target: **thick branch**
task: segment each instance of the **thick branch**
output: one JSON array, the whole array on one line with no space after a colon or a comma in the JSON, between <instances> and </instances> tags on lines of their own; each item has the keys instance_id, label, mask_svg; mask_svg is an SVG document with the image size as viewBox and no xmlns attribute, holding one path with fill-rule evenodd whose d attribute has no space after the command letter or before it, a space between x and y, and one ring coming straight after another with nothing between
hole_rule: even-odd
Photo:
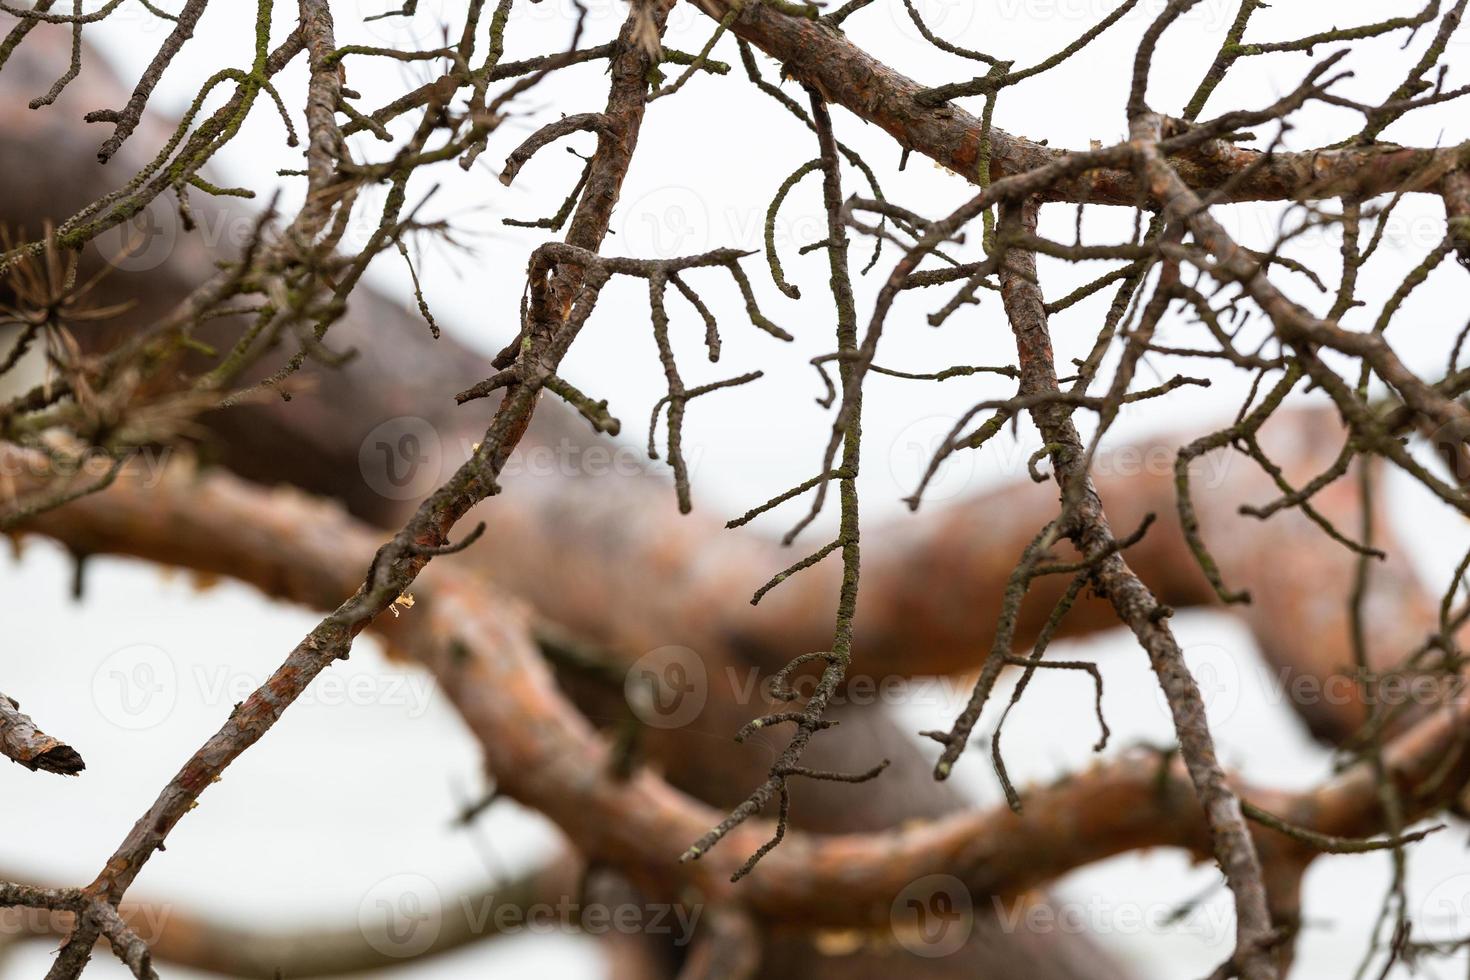
<instances>
[{"instance_id":1,"label":"thick branch","mask_svg":"<svg viewBox=\"0 0 1470 980\"><path fill-rule=\"evenodd\" d=\"M673 790L647 769L619 779L608 747L564 698L531 641L524 609L500 601L452 558L431 566L417 586L415 606L400 619L378 621L400 649L428 666L483 747L498 783L507 794L548 814L589 859L611 862L660 895L694 886L708 901L735 900L764 918L795 924L880 927L887 923L890 902L916 877L941 872L960 876L975 898L1021 893L1084 864L1141 847L1172 846L1209 854L1211 837L1182 764L1149 751L1133 752L1054 786L1027 790L1023 815L1004 807L923 821L890 832L816 837L793 831L740 886L730 886L727 876L772 830L759 820L733 831L728 845L689 865L676 862L678 849L717 819L720 813ZM70 543L208 569L239 559L236 569L261 588L297 601L351 587L350 567L370 555L377 535L334 508L286 493L258 490L225 475L172 474L147 492L128 471L113 488L37 519L36 529ZM1408 817L1415 820L1453 801L1470 768L1462 737L1470 704L1463 698L1434 713L1388 745L1385 766L1402 791ZM1263 809L1311 831L1342 836L1372 834L1385 826L1375 774L1363 763L1311 792L1242 791ZM1300 860L1300 846L1272 832L1256 831L1270 859L1283 849Z\"/></svg>"},{"instance_id":2,"label":"thick branch","mask_svg":"<svg viewBox=\"0 0 1470 980\"><path fill-rule=\"evenodd\" d=\"M821 20L793 16L765 3L736 4L727 0L695 0L700 9L719 22L735 7L740 10L730 30L776 59L792 77L819 90L824 97L885 130L905 149L919 152L978 184L976 169L982 157L982 121L955 105L923 106L917 96L927 88L897 72L850 42L843 33ZM1425 149L1374 146L1273 154L1265 161L1260 152L1213 140L1170 160L1184 181L1197 190L1228 188L1227 200L1288 200L1345 196L1366 197L1397 190L1433 191L1446 173L1465 165L1465 148ZM1060 181L1042 191L1041 200L1136 206L1142 189L1131 169L1107 167ZM1074 151L1053 149L991 127L989 134L990 181L1022 174L1064 158Z\"/></svg>"},{"instance_id":3,"label":"thick branch","mask_svg":"<svg viewBox=\"0 0 1470 980\"><path fill-rule=\"evenodd\" d=\"M157 903L123 901L117 914L146 940L154 960L220 975L268 980L280 976L299 978L353 974L420 961L500 934L506 923L523 922L511 913L544 908L568 908L578 892L582 866L572 858L563 858L524 876L446 901L435 925L434 939L420 952L405 958L403 942L384 925L367 928L361 923L342 929L306 927L292 931L268 930L219 918L192 914L175 902ZM55 939L71 931L68 918L46 916L35 920L36 931L20 934L38 939Z\"/></svg>"}]
</instances>

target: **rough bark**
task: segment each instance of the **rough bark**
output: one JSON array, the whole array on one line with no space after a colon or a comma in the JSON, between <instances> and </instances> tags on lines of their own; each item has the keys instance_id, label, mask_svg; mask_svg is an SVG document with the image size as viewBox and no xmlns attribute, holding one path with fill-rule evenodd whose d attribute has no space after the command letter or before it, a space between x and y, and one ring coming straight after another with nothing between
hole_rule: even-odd
<instances>
[{"instance_id":1,"label":"rough bark","mask_svg":"<svg viewBox=\"0 0 1470 980\"><path fill-rule=\"evenodd\" d=\"M714 667L772 666L825 643L832 593L830 569L795 580L753 615L744 604L749 587L789 560L769 542L754 535L731 535L710 555L711 522L674 518L667 485L655 479L605 480L577 477L522 482L484 509L498 553L488 572L504 589L531 600L540 614L599 641L627 662L650 648L676 642L693 647ZM355 513L382 524L400 520L405 505L380 496L360 477L359 450L367 434L384 419L411 414L430 420L450 448L478 437L476 421L450 409L447 395L491 374L485 362L446 339L432 344L411 316L363 291L341 331L361 353L345 370L315 372L312 388L290 402L246 406L211 418L204 451L249 478L287 483L343 499ZM1005 575L1031 535L1055 505L1041 489L1019 487L882 529L884 549L870 558L858 629L859 671L914 673L965 671L979 662ZM1279 665L1320 675L1336 674L1350 662L1343 604L1323 607L1323 578L1350 578L1351 557L1318 546L1307 523L1290 513L1273 520L1263 535L1221 534L1225 572L1264 576L1251 617L1269 657ZM827 29L752 5L736 27L771 53L813 45L821 71L871 73L871 78L820 75L805 79L961 173L973 168L977 123L958 109L897 111L916 83L880 74ZM843 717L845 737L812 764L841 769L885 755L896 759L885 794L813 786L799 794L795 819L836 831L871 829L949 810L958 801L928 780L910 743L885 720L867 712ZM52 111L6 119L0 161L12 178L7 220L38 226L45 208L62 215L99 189L86 140ZM207 272L212 256L194 240L182 237L165 265L143 273L115 273L106 286L110 297L142 297L143 303L113 328L121 332L156 315ZM762 760L752 750L677 751L677 734L650 748L671 764L671 777L717 805L746 785ZM1212 595L1166 520L1130 558L1162 587L1159 600L1180 606L1209 603ZM1374 581L1405 614L1376 618L1387 634L1374 650L1401 652L1422 636L1433 615L1402 559ZM1171 478L1145 474L1098 490L1127 504L1112 509L1115 522L1130 526L1148 510L1173 514ZM1426 163L1422 150L1348 160L1338 169L1353 180L1384 180ZM1233 474L1208 518L1219 527L1255 527L1232 514L1234 503L1271 496L1269 484ZM564 436L585 446L584 424L549 403L539 411L529 438L554 447ZM1053 151L1000 135L994 177L1032 167ZM1305 543L1297 558L1316 577L1309 595L1294 565L1255 561L1265 535L1278 544L1283 533ZM1308 182L1299 161L1283 160L1280 171L1267 167L1254 194L1281 197ZM717 695L704 721L713 736L732 733L755 709ZM1356 727L1361 708L1318 704L1309 719L1318 732L1339 736ZM1130 176L1105 172L1079 194L1136 199ZM1081 632L1112 624L1102 605L1079 605L1069 628ZM1301 416L1299 429L1284 434L1319 450L1328 421ZM46 158L79 171L67 181L28 165L38 144L48 147ZM1021 636L1034 631L1049 604L1043 589L1028 604ZM1187 180L1213 181L1210 161L1175 163ZM947 569L956 588L936 590L915 569ZM65 97L96 105L116 102L78 88ZM1306 611L1319 631L1279 629ZM1356 501L1349 486L1335 496L1349 514ZM74 540L77 550L108 550L105 541ZM563 558L574 548L588 557L570 569ZM57 186L76 193L76 203L48 192ZM1012 516L1002 523L988 519L999 508ZM26 194L27 179L47 192Z\"/></svg>"},{"instance_id":2,"label":"rough bark","mask_svg":"<svg viewBox=\"0 0 1470 980\"><path fill-rule=\"evenodd\" d=\"M39 730L30 717L20 711L19 703L0 692L0 753L33 771L38 770L65 775L76 775L86 768L79 753L69 745Z\"/></svg>"},{"instance_id":3,"label":"rough bark","mask_svg":"<svg viewBox=\"0 0 1470 980\"><path fill-rule=\"evenodd\" d=\"M716 849L701 862L678 863L674 842L705 826L717 811L676 790L646 767L625 778L613 763L614 750L564 697L534 645L529 610L489 589L466 564L450 559L432 566L422 577L418 603L400 618L383 617L374 626L404 654L429 668L479 741L504 792L549 814L584 854L632 870L635 881L659 892L693 886L710 902L735 901L765 919L814 927L886 924L891 901L911 880L941 871L959 875L975 898L1017 895L1078 866L1141 847L1168 846L1209 854L1210 834L1182 761L1154 750L1133 750L1053 785L1029 788L1022 814L1003 806L956 813L871 833L795 834L744 882L731 885L727 873L742 860L741 847ZM292 493L262 491L223 473L203 476L176 470L157 486L144 490L129 472L108 490L36 519L35 529L65 542L80 541L134 556L207 570L227 561L247 580L282 597L317 605L352 583L342 557L369 558L378 534L331 506ZM1389 742L1384 763L1413 820L1454 798L1470 771L1462 730L1470 700L1461 697ZM1373 767L1365 761L1308 790L1272 790L1233 784L1257 806L1313 834L1360 837L1382 832L1385 820ZM1270 829L1256 830L1266 854L1302 858L1302 843ZM746 846L769 833L769 825L738 828ZM284 538L256 532L257 526L291 531ZM201 532L184 536L196 544L181 548L177 528Z\"/></svg>"},{"instance_id":4,"label":"rough bark","mask_svg":"<svg viewBox=\"0 0 1470 980\"><path fill-rule=\"evenodd\" d=\"M924 155L973 181L977 179L983 132L980 120L955 104L927 105L918 96L926 87L872 57L823 20L792 16L766 4L742 4L721 0L696 0L696 5L717 22L738 8L731 30L779 62L794 79L818 89L826 99L883 128L903 147ZM1466 146L1439 149L1380 146L1275 153L1266 161L1259 151L1216 141L1170 161L1189 187L1214 191L1227 187L1227 201L1282 200L1377 194L1401 189L1435 192L1444 175L1466 164ZM1073 179L1060 181L1040 194L1042 200L1137 206L1142 188L1130 169L1103 168ZM992 127L990 134L990 180L1023 174L1064 158L1074 151L1045 146Z\"/></svg>"}]
</instances>

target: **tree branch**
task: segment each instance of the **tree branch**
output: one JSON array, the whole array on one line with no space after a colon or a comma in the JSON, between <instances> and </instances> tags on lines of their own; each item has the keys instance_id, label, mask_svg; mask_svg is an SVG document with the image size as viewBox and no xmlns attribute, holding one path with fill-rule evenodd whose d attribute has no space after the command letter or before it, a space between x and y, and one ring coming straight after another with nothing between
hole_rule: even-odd
<instances>
[{"instance_id":1,"label":"tree branch","mask_svg":"<svg viewBox=\"0 0 1470 980\"><path fill-rule=\"evenodd\" d=\"M86 767L79 753L68 745L40 731L29 717L19 710L19 703L0 692L0 753L31 770L39 770L66 775L77 775Z\"/></svg>"}]
</instances>

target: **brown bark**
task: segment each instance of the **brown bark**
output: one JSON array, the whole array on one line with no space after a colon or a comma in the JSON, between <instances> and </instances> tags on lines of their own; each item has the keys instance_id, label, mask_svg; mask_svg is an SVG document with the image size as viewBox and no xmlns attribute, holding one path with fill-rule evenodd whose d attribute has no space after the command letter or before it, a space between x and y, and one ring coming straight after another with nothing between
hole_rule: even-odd
<instances>
[{"instance_id":1,"label":"brown bark","mask_svg":"<svg viewBox=\"0 0 1470 980\"><path fill-rule=\"evenodd\" d=\"M509 590L530 599L544 615L633 658L659 645L733 648L733 660L773 668L828 641L835 569L821 566L782 585L752 613L747 593L791 560L762 535L723 531L708 516L677 517L666 482L655 479L552 475L511 477L519 492L503 494L483 514L499 542L491 573ZM480 410L454 407L447 395L494 373L487 361L447 337L432 341L414 315L369 290L359 290L341 328L358 356L340 369L311 370L308 388L288 403L273 399L214 414L201 452L251 479L287 483L344 500L352 512L383 525L401 521L412 502L382 496L361 468L374 460L359 451L382 422L406 416L422 417L438 435L439 453L426 465L443 470L480 438ZM1052 517L1053 497L1023 480L1019 484L869 529L884 544L867 555L853 671L870 674L954 673L972 669L988 643L1005 578L1036 529ZM1271 666L1289 677L1324 682L1351 664L1345 606L1331 587L1352 582L1353 555L1327 544L1319 529L1292 510L1263 523L1234 513L1241 503L1262 503L1278 495L1274 485L1243 457L1209 457L1199 493L1202 528L1229 582L1252 591L1253 605L1235 610L1250 622ZM49 112L28 112L17 97L5 98L0 161L11 183L3 218L33 228L97 195L105 177L86 152L90 135L67 123L67 111L116 100L115 84L95 63ZM1132 530L1150 512L1161 521L1129 555L1165 603L1181 607L1215 602L1176 528L1170 438L1121 448L1097 485L1118 527ZM137 300L139 305L94 342L99 347L162 314L229 253L229 235L213 250L174 227L167 262L145 270L117 269L102 283L100 301ZM1382 542L1391 560L1374 568L1374 591L1398 616L1374 616L1374 653L1392 659L1419 641L1434 621L1432 605L1392 539ZM1264 431L1268 449L1298 484L1328 466L1342 437L1340 424L1327 412L1275 418ZM576 454L607 443L558 402L538 409L527 445ZM1361 707L1350 698L1297 703L1313 730L1327 738L1343 738L1361 722ZM31 45L49 30L43 26L0 75L0 91L19 92L51 71ZM1340 526L1354 526L1359 499L1351 480L1330 486L1316 502ZM1105 603L1084 600L1064 627L1077 634L1114 625ZM1044 581L1023 608L1019 637L1033 635L1056 596ZM249 218L208 198L194 203L205 229ZM746 15L793 32L826 29L768 11ZM561 555L591 547L590 560L569 567ZM37 146L46 147L47 169L34 167ZM52 55L60 58L64 32L54 31ZM111 166L125 163L134 138ZM1277 561L1258 560L1268 544ZM77 167L58 181L55 167ZM1305 620L1312 629L1280 629ZM174 220L166 207L156 220Z\"/></svg>"},{"instance_id":2,"label":"brown bark","mask_svg":"<svg viewBox=\"0 0 1470 980\"><path fill-rule=\"evenodd\" d=\"M304 928L294 931L264 930L245 923L194 914L175 901L161 902L124 901L118 913L147 942L155 958L182 967L228 976L268 980L280 976L299 978L353 974L403 965L402 943L387 933L365 930L359 923L347 928ZM431 944L413 959L429 958L496 935L503 920L485 913L489 908L529 908L538 904L564 908L577 893L581 870L578 861L562 859L537 872L464 896L447 896ZM22 937L36 939L58 939L72 932L71 916L44 916L30 920L21 915Z\"/></svg>"},{"instance_id":3,"label":"brown bark","mask_svg":"<svg viewBox=\"0 0 1470 980\"><path fill-rule=\"evenodd\" d=\"M716 665L773 664L824 644L833 592L826 571L794 580L754 616L744 606L748 586L788 560L763 539L739 535L710 557L710 525L671 521L667 489L660 481L551 480L534 487L521 484L484 510L498 549L491 575L509 590L532 599L539 612L605 644L627 661L653 646L686 642ZM342 372L320 372L317 391L288 404L253 406L211 419L217 454L246 476L289 482L342 497L358 512L383 522L399 518L401 506L378 495L355 477L362 438L382 419L409 413L430 418L450 444L477 426L440 408L442 396L490 374L482 362L443 340L433 347L396 310L363 294L344 330L366 356ZM884 529L885 549L868 567L858 638L859 670L911 673L965 670L979 661L1002 583L1026 539L1049 517L1053 502L1028 488ZM914 115L901 79L838 76L807 79L845 104L863 103L876 121L927 153L938 147L960 169L976 128L958 109ZM1297 669L1333 674L1347 664L1344 613L1309 605L1333 643L1311 642L1307 633L1280 630L1285 613L1309 604L1300 578L1280 569L1285 563L1265 563L1283 587L1256 590L1266 605L1256 616L1269 654ZM805 795L828 830L893 824L906 815L938 813L954 802L901 760L910 792L888 793L854 808L820 788ZM807 30L825 30L757 5L737 22L762 46L815 45L821 71L867 71L859 55ZM1211 600L1177 536L1157 527L1133 560L1150 577L1168 581L1159 598L1182 606ZM720 751L714 763L667 746L659 755L675 760L673 775L714 802L749 785L750 756ZM1422 635L1428 605L1403 565L1386 575L1406 613L1384 627L1395 632L1374 647L1392 657L1413 644L1398 642L1397 631ZM171 293L155 283L193 286L210 256L186 243L143 291L135 281L108 286L120 295L143 293L163 306ZM1398 178L1426 161L1425 150L1327 161L1328 174L1350 171L1365 181ZM1101 495L1130 501L1112 515L1124 527L1135 499L1172 514L1168 480L1124 479ZM844 769L853 749L874 754L914 753L884 722L868 720L878 747L853 737L829 743ZM1316 178L1286 159L1261 173L1276 183L1251 192L1273 196L1295 193ZM999 135L1001 177L1043 162L1034 146ZM749 707L719 700L707 719L712 733L730 733ZM1065 193L1134 196L1126 177L1104 171L1098 182ZM1313 545L1301 557L1328 576L1339 576L1351 560ZM1341 733L1354 725L1354 707L1313 717L1319 731ZM1224 544L1244 571L1261 539L1233 535ZM1100 606L1082 606L1070 627L1083 632L1106 624ZM1216 180L1204 163L1175 161L1186 180ZM573 427L554 417L533 434L551 443ZM953 570L954 589L932 589L929 569ZM1027 606L1031 631L1048 603L1042 591ZM1300 536L1291 514L1269 525L1274 541L1284 526ZM565 554L591 555L583 568L567 569ZM1233 501L1219 500L1219 524L1226 526ZM987 516L1000 507L1009 515L999 526ZM404 349L413 349L412 371L403 371ZM87 198L91 174L73 184ZM1271 493L1265 483L1243 480L1240 485ZM59 148L57 160L85 158Z\"/></svg>"},{"instance_id":4,"label":"brown bark","mask_svg":"<svg viewBox=\"0 0 1470 980\"><path fill-rule=\"evenodd\" d=\"M0 754L5 756L33 771L38 770L66 775L77 775L86 767L78 751L65 743L40 731L29 717L20 711L19 703L0 692Z\"/></svg>"},{"instance_id":5,"label":"brown bark","mask_svg":"<svg viewBox=\"0 0 1470 980\"><path fill-rule=\"evenodd\" d=\"M359 479L360 446L382 420L410 414L427 419L441 435L441 446L451 450L481 438L478 412L454 411L448 396L491 374L488 363L447 338L428 345L422 324L401 308L362 288L337 331L349 337L359 355L342 370L314 370L290 403L272 399L213 414L201 449L205 457L263 482L293 484L345 500L354 511L386 525L403 519L409 503L380 495L371 480ZM120 87L95 58L86 73L48 113L20 112L21 98L0 100L7 113L0 158L13 178L4 206L4 220L31 228L69 213L96 196L107 174L91 164L90 135L69 122L85 108L115 99ZM157 203L145 231L159 230L167 237L167 258L160 265L123 263L98 287L98 302L134 301L130 313L79 339L98 351L161 316L211 273L214 260L231 256L231 235L218 236L213 247L204 245L204 236L183 234L170 207ZM864 748L908 763L909 793L867 797L859 807L848 798L833 808L840 818L823 820L837 830L889 826L907 817L936 815L959 804L946 790L923 779L917 756L907 739L884 719L870 714L850 721ZM1105 962L1089 942L1071 937L1051 947L1018 953L1015 941L987 924L971 955L977 963L1026 962L1036 980L1066 980ZM718 717L717 764L704 764L686 751L677 754L691 783L728 788L754 776L759 758L747 751L731 752L727 736L744 719L742 711ZM64 59L65 32L41 26L0 75L0 90L32 83L50 70L43 51ZM766 976L811 975L824 964L804 939L771 941ZM585 424L551 401L541 406L530 432L531 441L554 447L567 437L584 443ZM201 227L228 230L247 218L231 203L208 198L193 202ZM238 332L240 324L219 320L199 335L219 346ZM124 145L111 167L137 167L143 139ZM46 146L46 159L76 170L59 179L56 169L34 167L37 146ZM645 501L663 500L663 483L649 480ZM947 976L957 960L916 965ZM78 541L77 554L106 548L102 542ZM522 486L498 500L530 496L533 488ZM159 121L145 114L142 126L158 135ZM271 361L258 367L252 377L266 376L277 365ZM89 248L86 257L95 269L98 256ZM603 194L604 211L614 196ZM729 782L712 778L724 771ZM550 581L563 579L559 568Z\"/></svg>"},{"instance_id":6,"label":"brown bark","mask_svg":"<svg viewBox=\"0 0 1470 980\"><path fill-rule=\"evenodd\" d=\"M955 873L976 898L1019 894L1078 866L1141 847L1170 846L1208 854L1209 833L1181 762L1151 750L1134 750L1053 785L1029 789L1020 815L1003 806L911 822L900 829L835 835L795 833L744 882L732 885L727 875L769 831L769 825L741 827L734 847L716 849L699 862L677 863L678 843L702 831L718 812L672 788L646 767L624 779L612 763L613 750L564 697L532 642L527 609L496 597L468 568L448 559L425 572L412 610L374 623L401 651L430 668L482 746L499 785L505 793L548 814L587 857L617 865L657 894L692 886L708 901L735 902L764 918L811 926L883 926L892 900L912 880L931 873ZM143 491L128 473L113 488L36 519L36 530L60 539L209 570L226 557L255 584L297 601L325 594L324 581L346 589L354 577L343 558L368 558L378 535L329 506L294 494L264 492L223 474L200 477L175 471L159 486ZM1411 820L1433 812L1454 798L1470 771L1463 728L1470 701L1462 696L1388 743L1384 763ZM1241 788L1242 794L1263 809L1313 833L1360 837L1383 830L1379 788L1370 764L1361 762L1314 789L1293 791ZM1301 858L1301 846L1271 830L1256 832L1268 854ZM258 534L256 526L291 530L284 537ZM196 541L191 550L180 549L180 537ZM180 536L178 528L209 532Z\"/></svg>"},{"instance_id":7,"label":"brown bark","mask_svg":"<svg viewBox=\"0 0 1470 980\"><path fill-rule=\"evenodd\" d=\"M782 70L866 121L880 126L904 148L920 153L975 182L983 134L980 120L956 105L925 106L916 98L925 87L872 57L822 20L792 16L765 4L739 4L723 0L696 0L696 5L717 22L734 9L740 9L731 29L782 65ZM1365 197L1401 189L1435 192L1444 175L1465 165L1466 147L1438 149L1378 146L1276 153L1264 161L1261 152L1215 141L1170 161L1189 187L1214 191L1228 187L1227 201L1282 200L1358 195ZM1041 200L1136 206L1141 190L1133 173L1126 168L1103 168L1044 189ZM1076 152L1048 147L992 127L990 134L990 180L1031 172Z\"/></svg>"},{"instance_id":8,"label":"brown bark","mask_svg":"<svg viewBox=\"0 0 1470 980\"><path fill-rule=\"evenodd\" d=\"M1108 600L1119 620L1129 628L1147 654L1169 704L1181 752L1209 826L1215 858L1233 894L1237 923L1234 963L1244 980L1271 980L1279 975L1270 952L1272 929L1260 860L1238 799L1219 763L1200 691L1167 620L1171 610L1161 604L1115 547L1116 540L1090 474L1088 455L1066 406L1055 404L1033 408L1031 415L1051 451L1061 506L1058 534L1070 539L1084 558L1095 562L1089 576L1093 589ZM1021 395L1059 392L1050 327L1037 277L1036 254L1021 248L1009 250L1001 272L1002 295L1021 364ZM1030 202L1006 207L1002 221L1023 226L1029 235L1035 232L1037 204ZM944 759L956 757L964 744L949 743Z\"/></svg>"}]
</instances>

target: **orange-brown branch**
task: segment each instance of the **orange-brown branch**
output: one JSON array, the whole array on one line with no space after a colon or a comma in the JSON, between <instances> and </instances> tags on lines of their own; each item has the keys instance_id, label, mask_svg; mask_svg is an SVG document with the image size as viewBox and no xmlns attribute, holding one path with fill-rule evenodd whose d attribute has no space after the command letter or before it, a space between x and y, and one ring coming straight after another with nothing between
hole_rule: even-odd
<instances>
[{"instance_id":1,"label":"orange-brown branch","mask_svg":"<svg viewBox=\"0 0 1470 980\"><path fill-rule=\"evenodd\" d=\"M503 791L553 818L584 855L622 867L640 886L665 895L692 886L708 901L736 901L761 916L810 925L882 925L894 897L914 878L939 871L959 876L975 896L1016 894L1086 863L1142 847L1171 846L1207 854L1208 838L1197 802L1180 767L1154 752L1131 752L1053 786L1028 790L1024 814L1001 809L961 813L878 833L819 836L793 834L739 887L727 879L745 851L759 845L771 828L753 824L734 831L735 844L686 865L675 860L680 846L706 829L719 812L673 789L648 769L618 778L609 747L561 693L531 638L527 609L496 596L478 577L444 561L421 577L416 606L400 619L379 621L396 643L430 669L479 741ZM376 535L333 508L286 491L265 492L221 474L201 476L174 470L153 491L143 491L127 473L114 488L37 519L36 529L65 542L218 571L233 561L235 573L280 596L313 602L346 585L371 554ZM1470 772L1464 734L1469 704L1463 699L1435 712L1389 745L1385 763L1414 819L1447 805ZM1242 788L1243 795L1266 810L1319 834L1368 834L1383 828L1377 785L1366 766L1358 766L1314 790L1299 793ZM1303 861L1301 846L1263 830L1263 851Z\"/></svg>"}]
</instances>

